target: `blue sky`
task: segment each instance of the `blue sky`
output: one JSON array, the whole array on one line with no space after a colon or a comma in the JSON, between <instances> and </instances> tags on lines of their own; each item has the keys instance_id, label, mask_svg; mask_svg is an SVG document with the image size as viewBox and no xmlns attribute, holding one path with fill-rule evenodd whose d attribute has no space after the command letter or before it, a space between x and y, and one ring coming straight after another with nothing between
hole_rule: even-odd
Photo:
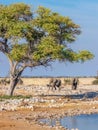
<instances>
[{"instance_id":1,"label":"blue sky","mask_svg":"<svg viewBox=\"0 0 98 130\"><path fill-rule=\"evenodd\" d=\"M6 4L6 5L18 2L23 2L27 4L31 4L35 10L39 5L41 5L50 8L50 9L59 13L62 15L67 16L69 16L73 21L81 26L82 33L78 38L77 36L77 41L73 43L72 48L76 50L80 50L85 49L91 51L95 56L96 57L92 60L88 61L84 63L73 63L75 64L69 63L59 63L57 62L53 63L52 67L47 68L41 67L37 68L33 68L32 70L28 68L24 71L23 75L32 76L47 76L45 75L54 76L96 76L98 68L98 52L97 48L98 44L98 0L57 0L0 0L0 4ZM0 53L0 76L7 76L9 67L8 62L6 57Z\"/></svg>"}]
</instances>

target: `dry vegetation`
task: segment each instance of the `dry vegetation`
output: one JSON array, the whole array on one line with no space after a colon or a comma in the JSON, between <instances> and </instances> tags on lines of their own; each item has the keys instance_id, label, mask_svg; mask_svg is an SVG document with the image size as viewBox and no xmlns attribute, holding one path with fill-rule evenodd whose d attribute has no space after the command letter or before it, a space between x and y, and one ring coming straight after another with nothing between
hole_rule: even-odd
<instances>
[{"instance_id":1,"label":"dry vegetation","mask_svg":"<svg viewBox=\"0 0 98 130\"><path fill-rule=\"evenodd\" d=\"M96 93L98 91L98 87L96 86L92 86L92 82L96 79L94 78L79 78L79 85L77 90L75 91L71 90L71 85L65 85L65 80L69 80L72 81L72 78L60 78L62 81L62 87L61 91L57 91L57 89L55 92L49 91L51 92L47 92L47 89L46 84L49 83L50 78L22 78L23 84L16 87L15 94L24 95L31 95L32 93L32 98L29 97L29 100L24 99L24 97L26 96L22 96L23 100L22 105L21 103L22 109L21 106L18 110L10 111L5 110L5 109L0 112L0 130L9 130L7 129L14 130L23 130L21 129L28 130L26 129L33 130L31 129L38 130L55 130L55 128L45 127L46 126L41 126L36 122L35 121L37 118L43 116L43 115L47 117L52 116L57 117L62 115L63 116L68 115L72 115L84 113L84 114L89 113L87 114L96 113L94 112L98 113L98 97L95 97L91 99L71 99L69 95L73 95L75 94L77 95L82 94L86 92L92 92ZM0 88L0 92L1 96L3 93L3 89L7 90L6 87L7 89L9 85L5 86L6 85L1 85ZM7 101L6 98L0 101L6 100L5 106L6 105L11 103L13 99L8 99ZM32 110L25 108L25 107L30 105L32 104L33 105L33 109ZM40 99L38 102L32 103L33 99L32 100L33 96L36 99ZM20 99L20 97L18 98L17 96L15 97L14 97L16 102ZM46 95L43 95L43 91L44 93ZM2 79L2 78L0 79L1 81ZM8 79L7 79L5 80L10 80ZM68 97L67 96L68 93Z\"/></svg>"},{"instance_id":2,"label":"dry vegetation","mask_svg":"<svg viewBox=\"0 0 98 130\"><path fill-rule=\"evenodd\" d=\"M22 78L23 84L26 85L36 85L41 86L39 85L43 86L44 84L44 86L49 82L50 78ZM90 78L79 78L79 84L86 85L91 85L92 83L95 79L94 77ZM64 80L68 80L72 81L73 78L58 78L62 80L62 84L64 84ZM0 81L3 79L5 78L0 78ZM6 78L6 80L9 80L9 78Z\"/></svg>"},{"instance_id":3,"label":"dry vegetation","mask_svg":"<svg viewBox=\"0 0 98 130\"><path fill-rule=\"evenodd\" d=\"M27 85L33 85L31 84L36 85L41 85L41 86L45 85L49 82L50 78L22 78L24 84ZM79 83L83 85L91 85L93 80L96 78L79 78ZM62 80L62 84L64 84L64 79L68 79L72 80L72 78L59 78Z\"/></svg>"}]
</instances>

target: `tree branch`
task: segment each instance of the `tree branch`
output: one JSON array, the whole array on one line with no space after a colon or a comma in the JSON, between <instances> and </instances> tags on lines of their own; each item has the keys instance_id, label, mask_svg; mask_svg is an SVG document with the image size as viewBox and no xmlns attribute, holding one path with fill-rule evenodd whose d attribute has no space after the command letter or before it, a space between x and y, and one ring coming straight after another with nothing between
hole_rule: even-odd
<instances>
[{"instance_id":1,"label":"tree branch","mask_svg":"<svg viewBox=\"0 0 98 130\"><path fill-rule=\"evenodd\" d=\"M7 39L5 38L4 40L0 39L0 50L4 53L8 53L8 49L9 51L7 43Z\"/></svg>"},{"instance_id":2,"label":"tree branch","mask_svg":"<svg viewBox=\"0 0 98 130\"><path fill-rule=\"evenodd\" d=\"M31 62L33 61L26 63L28 62L24 62L24 65L22 65L26 68L27 67L32 67L30 68L38 66L44 66L45 67L50 66L49 62L52 61L52 58L50 58L48 59L36 62Z\"/></svg>"}]
</instances>

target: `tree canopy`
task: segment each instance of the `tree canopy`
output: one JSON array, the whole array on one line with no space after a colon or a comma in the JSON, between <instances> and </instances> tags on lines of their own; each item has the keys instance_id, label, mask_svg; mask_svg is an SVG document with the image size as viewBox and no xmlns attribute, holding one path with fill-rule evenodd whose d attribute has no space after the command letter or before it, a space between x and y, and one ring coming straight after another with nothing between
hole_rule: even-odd
<instances>
[{"instance_id":1,"label":"tree canopy","mask_svg":"<svg viewBox=\"0 0 98 130\"><path fill-rule=\"evenodd\" d=\"M75 41L77 37L81 32L80 27L79 25L74 23L69 17L62 16L58 13L57 12L53 12L49 9L41 6L39 6L37 10L33 12L30 6L26 4L22 3L15 3L17 4L12 4L7 6L3 5L0 5L0 51L5 54L8 58L10 65L10 75L11 79L13 79L17 81L17 82L15 82L14 86L16 85L24 69L27 67L34 67L39 66L41 65L46 67L46 66L50 65L51 62L57 60L65 62L67 61L72 62L84 61L89 60L93 58L93 54L90 52L86 50L84 50L76 52L70 48L68 46L69 42L71 44Z\"/></svg>"}]
</instances>

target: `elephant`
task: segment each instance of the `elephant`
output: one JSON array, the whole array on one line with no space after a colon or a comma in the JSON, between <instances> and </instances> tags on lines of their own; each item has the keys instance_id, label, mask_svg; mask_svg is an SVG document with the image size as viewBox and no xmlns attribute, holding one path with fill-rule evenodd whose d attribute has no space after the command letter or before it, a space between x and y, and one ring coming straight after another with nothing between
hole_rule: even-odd
<instances>
[{"instance_id":1,"label":"elephant","mask_svg":"<svg viewBox=\"0 0 98 130\"><path fill-rule=\"evenodd\" d=\"M58 87L60 91L61 85L61 80L60 79L56 79L52 78L52 80L51 78L48 85L47 83L47 87L49 87L49 91L51 86L52 90L55 89L55 91Z\"/></svg>"}]
</instances>

